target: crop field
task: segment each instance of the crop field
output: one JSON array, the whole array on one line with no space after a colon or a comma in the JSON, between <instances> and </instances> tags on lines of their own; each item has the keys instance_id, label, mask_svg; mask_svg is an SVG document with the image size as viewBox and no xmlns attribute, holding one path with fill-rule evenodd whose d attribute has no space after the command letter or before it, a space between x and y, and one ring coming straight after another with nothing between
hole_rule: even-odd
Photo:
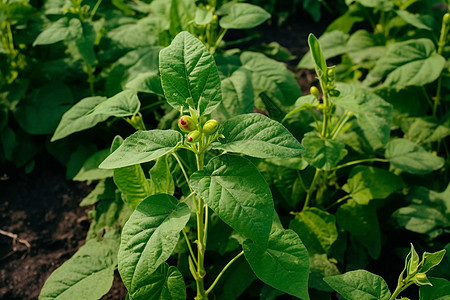
<instances>
[{"instance_id":1,"label":"crop field","mask_svg":"<svg viewBox=\"0 0 450 300\"><path fill-rule=\"evenodd\" d=\"M443 0L0 0L0 299L83 299L225 300L243 299L362 300L425 300L450 299L450 2Z\"/></svg>"}]
</instances>

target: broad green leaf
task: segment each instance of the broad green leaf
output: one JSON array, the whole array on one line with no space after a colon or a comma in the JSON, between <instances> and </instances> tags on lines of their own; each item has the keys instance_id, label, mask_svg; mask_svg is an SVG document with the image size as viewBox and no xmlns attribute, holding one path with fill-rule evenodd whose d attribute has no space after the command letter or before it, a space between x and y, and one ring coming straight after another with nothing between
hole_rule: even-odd
<instances>
[{"instance_id":1,"label":"broad green leaf","mask_svg":"<svg viewBox=\"0 0 450 300\"><path fill-rule=\"evenodd\" d=\"M51 134L57 127L58 123L62 116L73 104L73 95L69 87L64 84L56 82L51 84L47 84L35 90L27 95L25 99L21 100L14 113L15 118L23 129L28 133L33 134Z\"/></svg>"},{"instance_id":2,"label":"broad green leaf","mask_svg":"<svg viewBox=\"0 0 450 300\"><path fill-rule=\"evenodd\" d=\"M186 300L186 286L182 275L176 267L170 266L166 263L162 263L153 273L142 274L145 276L145 281L141 287L132 293L129 294L132 299L141 300Z\"/></svg>"},{"instance_id":3,"label":"broad green leaf","mask_svg":"<svg viewBox=\"0 0 450 300\"><path fill-rule=\"evenodd\" d=\"M119 93L112 97L107 99L107 101L102 102L95 107L91 114L96 115L105 115L119 117L123 117L135 115L139 111L140 107L140 102L136 91L130 90L126 90Z\"/></svg>"},{"instance_id":4,"label":"broad green leaf","mask_svg":"<svg viewBox=\"0 0 450 300\"><path fill-rule=\"evenodd\" d=\"M218 216L226 223L241 234L261 244L267 243L272 224L266 220L272 220L274 212L272 196L269 188L263 177L252 163L244 158L236 156L227 155L214 158L207 164L203 170L195 172L191 176L191 184L193 189Z\"/></svg>"},{"instance_id":5,"label":"broad green leaf","mask_svg":"<svg viewBox=\"0 0 450 300\"><path fill-rule=\"evenodd\" d=\"M438 278L428 277L429 281L431 282L432 286L421 286L419 290L419 300L449 300L450 298L450 293L449 295L450 287L450 281L447 280L443 278Z\"/></svg>"},{"instance_id":6,"label":"broad green leaf","mask_svg":"<svg viewBox=\"0 0 450 300\"><path fill-rule=\"evenodd\" d=\"M294 114L303 110L316 108L319 104L319 102L315 96L311 95L307 95L299 98L297 100L294 105L296 107L288 113L283 119L282 122L283 122Z\"/></svg>"},{"instance_id":7,"label":"broad green leaf","mask_svg":"<svg viewBox=\"0 0 450 300\"><path fill-rule=\"evenodd\" d=\"M360 3L362 6L378 9L384 11L389 11L393 9L394 7L394 2L390 0L345 0L346 4L349 5L354 2Z\"/></svg>"},{"instance_id":8,"label":"broad green leaf","mask_svg":"<svg viewBox=\"0 0 450 300\"><path fill-rule=\"evenodd\" d=\"M90 65L94 65L96 62L96 58L94 50L94 45L96 41L97 36L92 22L87 20L81 21L76 18L70 19L69 29L68 27L69 35L67 41L67 51L76 59L81 59L86 62Z\"/></svg>"},{"instance_id":9,"label":"broad green leaf","mask_svg":"<svg viewBox=\"0 0 450 300\"><path fill-rule=\"evenodd\" d=\"M57 21L52 24L41 32L33 43L33 46L40 45L44 45L53 44L57 42L65 40L69 34L68 27L69 29L69 18L63 17Z\"/></svg>"},{"instance_id":10,"label":"broad green leaf","mask_svg":"<svg viewBox=\"0 0 450 300\"><path fill-rule=\"evenodd\" d=\"M195 19L195 15L197 6L196 5L195 0L171 0L169 19L170 25L170 32L172 36L176 35L180 32L185 31L192 30L192 24Z\"/></svg>"},{"instance_id":11,"label":"broad green leaf","mask_svg":"<svg viewBox=\"0 0 450 300\"><path fill-rule=\"evenodd\" d=\"M327 276L331 276L340 274L340 273L335 263L332 263L328 258L326 254L314 254L309 256L310 262L310 274L309 287L321 291L326 291L331 292L334 290L328 286L322 279ZM307 248L309 252L309 248L307 247Z\"/></svg>"},{"instance_id":12,"label":"broad green leaf","mask_svg":"<svg viewBox=\"0 0 450 300\"><path fill-rule=\"evenodd\" d=\"M222 101L215 111L212 113L212 117L220 122L224 122L228 119L237 115L251 113L254 107L254 93L250 73L244 69L239 69L232 73L230 77L225 78L221 82L222 93L223 97Z\"/></svg>"},{"instance_id":13,"label":"broad green leaf","mask_svg":"<svg viewBox=\"0 0 450 300\"><path fill-rule=\"evenodd\" d=\"M450 226L450 219L437 208L428 206L415 204L408 205L410 206L403 207L394 212L393 215L399 225L411 231L428 235L432 238L436 237L443 233L443 229Z\"/></svg>"},{"instance_id":14,"label":"broad green leaf","mask_svg":"<svg viewBox=\"0 0 450 300\"><path fill-rule=\"evenodd\" d=\"M107 233L102 241L97 238L88 240L74 255L74 256L53 272L44 285L38 298L42 300L53 299L66 299L70 300L75 299L99 299L109 291L113 282L116 263L117 249L119 245L119 237L117 233L111 234Z\"/></svg>"},{"instance_id":15,"label":"broad green leaf","mask_svg":"<svg viewBox=\"0 0 450 300\"><path fill-rule=\"evenodd\" d=\"M113 179L101 179L97 184L93 190L83 199L79 205L81 207L92 205L96 203L101 200L110 199L114 199L115 197L115 192L116 188L112 180Z\"/></svg>"},{"instance_id":16,"label":"broad green leaf","mask_svg":"<svg viewBox=\"0 0 450 300\"><path fill-rule=\"evenodd\" d=\"M310 254L315 253L328 253L332 244L335 242L338 236L336 225L336 220L335 216L328 213L317 208L306 208L296 215L290 222L288 227L296 232L304 243Z\"/></svg>"},{"instance_id":17,"label":"broad green leaf","mask_svg":"<svg viewBox=\"0 0 450 300\"><path fill-rule=\"evenodd\" d=\"M227 14L220 19L219 23L222 28L229 29L249 29L258 26L267 20L272 16L262 8L258 6L246 3L234 3L229 8Z\"/></svg>"},{"instance_id":18,"label":"broad green leaf","mask_svg":"<svg viewBox=\"0 0 450 300\"><path fill-rule=\"evenodd\" d=\"M70 108L62 117L61 121L56 129L51 141L55 141L63 138L73 133L94 127L97 124L107 119L110 116L108 115L91 114L98 105L107 100L107 98L103 97L89 97L83 99Z\"/></svg>"},{"instance_id":19,"label":"broad green leaf","mask_svg":"<svg viewBox=\"0 0 450 300\"><path fill-rule=\"evenodd\" d=\"M441 262L444 257L445 253L446 255L446 250L444 249L437 252L432 253L426 252L423 253L422 261L422 265L419 270L418 272L425 273L429 271L431 269L436 266Z\"/></svg>"},{"instance_id":20,"label":"broad green leaf","mask_svg":"<svg viewBox=\"0 0 450 300\"><path fill-rule=\"evenodd\" d=\"M118 188L123 194L126 202L133 211L141 201L145 198L151 194L151 188L149 183L145 176L141 166L138 164L125 167L115 168L113 171L114 176L113 177L114 181Z\"/></svg>"},{"instance_id":21,"label":"broad green leaf","mask_svg":"<svg viewBox=\"0 0 450 300\"><path fill-rule=\"evenodd\" d=\"M370 71L365 80L364 84L371 85L378 83L384 78L383 86L400 89L409 86L421 86L434 81L438 78L445 64L445 60L441 55L437 54L434 44L430 39L422 39L410 40L393 44L387 47L387 51L377 62L374 68Z\"/></svg>"},{"instance_id":22,"label":"broad green leaf","mask_svg":"<svg viewBox=\"0 0 450 300\"><path fill-rule=\"evenodd\" d=\"M192 107L199 110L200 114L210 114L219 104L222 98L219 75L213 57L202 43L188 32L182 32L175 37L170 46L160 51L160 69L162 85L168 103L173 107L178 110L182 107L187 108L187 98L191 97L196 107Z\"/></svg>"},{"instance_id":23,"label":"broad green leaf","mask_svg":"<svg viewBox=\"0 0 450 300\"><path fill-rule=\"evenodd\" d=\"M419 29L423 29L426 30L431 31L434 29L428 25L424 21L423 16L413 14L405 10L396 10L395 13L405 21L410 24Z\"/></svg>"},{"instance_id":24,"label":"broad green leaf","mask_svg":"<svg viewBox=\"0 0 450 300\"><path fill-rule=\"evenodd\" d=\"M157 71L153 72L148 72L140 74L135 77L131 80L127 82L125 88L135 90L139 92L150 93L155 94L161 96L165 96L161 84L161 79Z\"/></svg>"},{"instance_id":25,"label":"broad green leaf","mask_svg":"<svg viewBox=\"0 0 450 300\"><path fill-rule=\"evenodd\" d=\"M138 131L133 134L124 140L123 144L109 156L106 159L99 167L107 169L111 169L129 166L149 162L167 154L175 150L183 138L180 132L173 130L150 130L148 131Z\"/></svg>"},{"instance_id":26,"label":"broad green leaf","mask_svg":"<svg viewBox=\"0 0 450 300\"><path fill-rule=\"evenodd\" d=\"M180 232L183 229L190 217L190 208L184 203L179 202L173 196L162 194L150 196L142 201L130 217L123 229L121 239L121 243L118 256L119 264L119 271L122 279L129 293L133 295L146 288L149 283L148 277L157 270L158 267L168 259L175 247L178 241Z\"/></svg>"},{"instance_id":27,"label":"broad green leaf","mask_svg":"<svg viewBox=\"0 0 450 300\"><path fill-rule=\"evenodd\" d=\"M302 144L306 150L303 157L308 163L317 168L320 169L328 170L336 167L339 162L347 155L347 151L344 144L340 142L334 140L324 139L320 138L317 134L313 132L309 132L303 137Z\"/></svg>"},{"instance_id":28,"label":"broad green leaf","mask_svg":"<svg viewBox=\"0 0 450 300\"><path fill-rule=\"evenodd\" d=\"M129 20L125 23L112 29L107 31L107 36L111 41L114 46L120 49L136 49L140 47L146 47L156 45L158 41L158 33L168 27L168 23L161 22L160 18L145 17L139 20Z\"/></svg>"},{"instance_id":29,"label":"broad green leaf","mask_svg":"<svg viewBox=\"0 0 450 300\"><path fill-rule=\"evenodd\" d=\"M444 159L434 155L413 142L405 139L396 139L389 142L386 147L385 157L388 159L392 166L412 174L427 174L433 171L441 168L444 164Z\"/></svg>"},{"instance_id":30,"label":"broad green leaf","mask_svg":"<svg viewBox=\"0 0 450 300\"><path fill-rule=\"evenodd\" d=\"M387 197L392 193L404 187L404 182L400 177L386 170L378 168L360 165L353 168L346 183L343 187L343 190L350 194L357 203L363 205L368 204L373 199L383 199Z\"/></svg>"},{"instance_id":31,"label":"broad green leaf","mask_svg":"<svg viewBox=\"0 0 450 300\"><path fill-rule=\"evenodd\" d=\"M408 139L416 143L420 144L424 144L439 141L450 135L450 120L448 120L444 123L439 122L433 118L415 118L413 122L409 127L405 135Z\"/></svg>"},{"instance_id":32,"label":"broad green leaf","mask_svg":"<svg viewBox=\"0 0 450 300\"><path fill-rule=\"evenodd\" d=\"M338 84L338 89L341 93L341 97L337 98L334 102L338 107L341 107L352 113L356 116L358 124L363 131L369 143L372 147L374 149L380 148L388 142L390 135L390 128L392 116L392 105L388 103L381 98L367 89L361 86L349 84Z\"/></svg>"},{"instance_id":33,"label":"broad green leaf","mask_svg":"<svg viewBox=\"0 0 450 300\"><path fill-rule=\"evenodd\" d=\"M325 60L341 55L347 52L346 46L349 35L342 32L338 30L330 32L325 33L316 41L309 40L313 38L308 39L311 49L316 49L314 50L316 57L316 62L322 71L326 70L327 65ZM304 68L313 69L315 65L311 50L301 59L301 60L297 66L297 68ZM318 55L320 48L323 54L323 56Z\"/></svg>"},{"instance_id":34,"label":"broad green leaf","mask_svg":"<svg viewBox=\"0 0 450 300\"><path fill-rule=\"evenodd\" d=\"M244 254L252 269L261 281L269 285L282 291L303 299L309 299L308 290L309 264L309 258L307 250L298 236L294 231L280 228L275 228L271 232L267 246L261 245L246 239L243 245Z\"/></svg>"},{"instance_id":35,"label":"broad green leaf","mask_svg":"<svg viewBox=\"0 0 450 300\"><path fill-rule=\"evenodd\" d=\"M103 160L110 154L110 149L105 149L95 153L86 160L81 168L72 180L76 181L97 180L102 179L113 176L113 172L110 170L99 169L98 167Z\"/></svg>"},{"instance_id":36,"label":"broad green leaf","mask_svg":"<svg viewBox=\"0 0 450 300\"><path fill-rule=\"evenodd\" d=\"M262 93L264 93L271 97L277 99L283 106L291 106L301 95L301 91L299 87L294 74L286 68L284 64L271 59L260 53L246 51L239 56L242 64L242 68L247 69L252 74L252 81L255 97L258 97Z\"/></svg>"},{"instance_id":37,"label":"broad green leaf","mask_svg":"<svg viewBox=\"0 0 450 300\"><path fill-rule=\"evenodd\" d=\"M83 99L64 114L52 138L53 141L63 138L75 132L81 131L90 128L112 116L119 117L123 117L135 115L140 110L140 102L137 96L137 92L132 90L125 90L110 98L106 99L103 97L90 97Z\"/></svg>"},{"instance_id":38,"label":"broad green leaf","mask_svg":"<svg viewBox=\"0 0 450 300\"><path fill-rule=\"evenodd\" d=\"M324 281L340 294L347 300L365 299L366 300L390 300L391 293L385 281L379 276L371 273L365 270L357 270L355 271L351 271L341 275L337 275L324 278Z\"/></svg>"},{"instance_id":39,"label":"broad green leaf","mask_svg":"<svg viewBox=\"0 0 450 300\"><path fill-rule=\"evenodd\" d=\"M283 125L260 114L246 114L231 118L223 124L223 134L226 138L219 144L215 144L212 149L218 149L226 151L245 154L249 156L261 158L285 158L299 156L305 151L302 146Z\"/></svg>"},{"instance_id":40,"label":"broad green leaf","mask_svg":"<svg viewBox=\"0 0 450 300\"><path fill-rule=\"evenodd\" d=\"M169 164L169 156L168 155L158 158L154 166L149 170L151 182L151 194L157 194L161 193L173 195L175 190L174 182Z\"/></svg>"},{"instance_id":41,"label":"broad green leaf","mask_svg":"<svg viewBox=\"0 0 450 300\"><path fill-rule=\"evenodd\" d=\"M377 259L379 256L381 248L381 236L376 211L371 205L360 205L350 199L345 205L340 206L336 214L337 224L343 229L348 231L365 247L372 258Z\"/></svg>"},{"instance_id":42,"label":"broad green leaf","mask_svg":"<svg viewBox=\"0 0 450 300\"><path fill-rule=\"evenodd\" d=\"M355 64L362 64L366 62L372 63L376 61L385 54L385 41L378 36L365 30L358 30L350 36L347 42L347 53L351 59Z\"/></svg>"},{"instance_id":43,"label":"broad green leaf","mask_svg":"<svg viewBox=\"0 0 450 300\"><path fill-rule=\"evenodd\" d=\"M212 20L213 18L213 14L212 10L206 10L206 8L204 7L197 7L196 11L195 12L195 23L198 25L205 25L209 24Z\"/></svg>"}]
</instances>

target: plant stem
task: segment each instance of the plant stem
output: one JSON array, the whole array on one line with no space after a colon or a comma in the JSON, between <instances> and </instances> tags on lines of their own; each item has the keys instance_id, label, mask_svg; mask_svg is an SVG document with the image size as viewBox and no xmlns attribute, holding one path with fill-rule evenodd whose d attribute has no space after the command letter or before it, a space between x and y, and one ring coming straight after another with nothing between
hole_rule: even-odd
<instances>
[{"instance_id":1,"label":"plant stem","mask_svg":"<svg viewBox=\"0 0 450 300\"><path fill-rule=\"evenodd\" d=\"M330 134L332 139L335 139L342 129L343 127L346 123L353 115L352 113L346 112L339 121L336 125L336 126ZM346 117L343 119L344 115Z\"/></svg>"},{"instance_id":2,"label":"plant stem","mask_svg":"<svg viewBox=\"0 0 450 300\"><path fill-rule=\"evenodd\" d=\"M222 29L220 34L215 43L213 47L211 48L210 53L213 54L215 53L217 48L220 44L220 43L222 40L228 29Z\"/></svg>"},{"instance_id":3,"label":"plant stem","mask_svg":"<svg viewBox=\"0 0 450 300\"><path fill-rule=\"evenodd\" d=\"M314 177L312 182L308 190L306 198L304 203L303 210L308 207L309 202L312 194L314 190L318 176L321 171L322 170L316 169Z\"/></svg>"},{"instance_id":4,"label":"plant stem","mask_svg":"<svg viewBox=\"0 0 450 300\"><path fill-rule=\"evenodd\" d=\"M84 64L85 64L86 72L88 76L88 80L90 91L91 96L94 96L95 94L94 84L95 82L94 72L95 70L90 64L85 61Z\"/></svg>"},{"instance_id":5,"label":"plant stem","mask_svg":"<svg viewBox=\"0 0 450 300\"><path fill-rule=\"evenodd\" d=\"M196 259L195 255L191 246L190 241L186 233L185 229L182 230L182 231L188 247L190 252L191 257L197 267L198 263Z\"/></svg>"},{"instance_id":6,"label":"plant stem","mask_svg":"<svg viewBox=\"0 0 450 300\"><path fill-rule=\"evenodd\" d=\"M91 12L89 19L92 20L95 15L96 12L100 5L102 1L103 0L98 0Z\"/></svg>"},{"instance_id":7,"label":"plant stem","mask_svg":"<svg viewBox=\"0 0 450 300\"><path fill-rule=\"evenodd\" d=\"M443 49L446 44L447 36L449 29L449 28L444 20L443 20L440 34L440 38L438 44L438 54L441 55L443 51ZM441 95L442 75L443 74L441 74L438 79L437 87L436 96L434 100L433 111L433 117L436 117L437 108L439 104Z\"/></svg>"},{"instance_id":8,"label":"plant stem","mask_svg":"<svg viewBox=\"0 0 450 300\"><path fill-rule=\"evenodd\" d=\"M203 279L206 273L204 266L204 262L206 246L205 231L206 228L205 223L205 218L204 211L206 207L202 198L198 196L197 198L198 202L196 213L197 215L197 233L198 237L197 242L197 262L198 260L197 271L198 279L196 280L197 290L197 295L195 299L199 300L202 299L208 299L204 289L204 281ZM202 137L199 143L199 152L196 156L197 166L198 170L202 170L204 165L203 133L201 132Z\"/></svg>"},{"instance_id":9,"label":"plant stem","mask_svg":"<svg viewBox=\"0 0 450 300\"><path fill-rule=\"evenodd\" d=\"M213 283L206 292L206 294L209 294L213 289L218 282L221 277L230 266L240 257L245 253L242 250L240 253L236 255L233 259L228 262L228 263L221 271L218 275Z\"/></svg>"},{"instance_id":10,"label":"plant stem","mask_svg":"<svg viewBox=\"0 0 450 300\"><path fill-rule=\"evenodd\" d=\"M350 162L340 165L339 165L332 169L330 170L335 170L349 166L365 162L388 162L388 160L386 159L374 158L371 158L367 159L363 159Z\"/></svg>"},{"instance_id":11,"label":"plant stem","mask_svg":"<svg viewBox=\"0 0 450 300\"><path fill-rule=\"evenodd\" d=\"M334 206L348 199L349 198L351 198L351 195L347 195L345 196L344 196L339 199L325 209L326 210L328 210Z\"/></svg>"}]
</instances>

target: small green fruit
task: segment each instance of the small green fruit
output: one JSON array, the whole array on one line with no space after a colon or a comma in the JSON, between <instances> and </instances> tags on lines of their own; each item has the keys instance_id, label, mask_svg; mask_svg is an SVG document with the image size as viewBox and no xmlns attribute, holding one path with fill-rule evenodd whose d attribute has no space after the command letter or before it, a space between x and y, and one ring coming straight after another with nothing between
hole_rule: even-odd
<instances>
[{"instance_id":1,"label":"small green fruit","mask_svg":"<svg viewBox=\"0 0 450 300\"><path fill-rule=\"evenodd\" d=\"M319 97L319 91L317 87L313 86L312 87L311 85L310 90L311 95L312 95L317 98Z\"/></svg>"},{"instance_id":2,"label":"small green fruit","mask_svg":"<svg viewBox=\"0 0 450 300\"><path fill-rule=\"evenodd\" d=\"M450 13L446 13L443 17L443 21L446 25L450 25Z\"/></svg>"},{"instance_id":3,"label":"small green fruit","mask_svg":"<svg viewBox=\"0 0 450 300\"><path fill-rule=\"evenodd\" d=\"M208 136L209 135L211 135L216 132L218 127L218 123L216 120L212 119L206 122L203 127L203 133Z\"/></svg>"},{"instance_id":4,"label":"small green fruit","mask_svg":"<svg viewBox=\"0 0 450 300\"><path fill-rule=\"evenodd\" d=\"M328 67L327 73L327 77L331 79L334 79L335 75L335 68L333 67L329 68Z\"/></svg>"},{"instance_id":5,"label":"small green fruit","mask_svg":"<svg viewBox=\"0 0 450 300\"><path fill-rule=\"evenodd\" d=\"M196 129L196 125L197 125L195 121L192 117L187 115L183 115L178 121L178 125L179 127L182 131L187 133L192 131Z\"/></svg>"},{"instance_id":6,"label":"small green fruit","mask_svg":"<svg viewBox=\"0 0 450 300\"><path fill-rule=\"evenodd\" d=\"M200 132L197 130L195 130L189 133L187 138L189 142L194 143L199 141L200 139Z\"/></svg>"}]
</instances>

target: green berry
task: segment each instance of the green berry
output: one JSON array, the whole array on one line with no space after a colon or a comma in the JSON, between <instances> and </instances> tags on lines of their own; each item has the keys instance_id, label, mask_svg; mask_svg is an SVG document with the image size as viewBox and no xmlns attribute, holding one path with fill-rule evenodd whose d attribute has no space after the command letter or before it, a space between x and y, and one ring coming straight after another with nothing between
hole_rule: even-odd
<instances>
[{"instance_id":1,"label":"green berry","mask_svg":"<svg viewBox=\"0 0 450 300\"><path fill-rule=\"evenodd\" d=\"M216 132L218 127L218 123L216 120L212 119L206 122L203 127L203 133L208 136L209 135L211 135Z\"/></svg>"},{"instance_id":2,"label":"green berry","mask_svg":"<svg viewBox=\"0 0 450 300\"><path fill-rule=\"evenodd\" d=\"M327 73L327 77L331 79L334 79L335 75L335 68L333 67L329 68L328 67Z\"/></svg>"},{"instance_id":3,"label":"green berry","mask_svg":"<svg viewBox=\"0 0 450 300\"><path fill-rule=\"evenodd\" d=\"M310 89L310 94L317 98L319 97L319 89L317 87L313 86L311 86Z\"/></svg>"},{"instance_id":4,"label":"green berry","mask_svg":"<svg viewBox=\"0 0 450 300\"><path fill-rule=\"evenodd\" d=\"M450 25L450 13L446 13L443 17L443 21L446 25Z\"/></svg>"},{"instance_id":5,"label":"green berry","mask_svg":"<svg viewBox=\"0 0 450 300\"><path fill-rule=\"evenodd\" d=\"M183 115L178 121L178 125L179 127L182 131L187 133L192 131L196 129L196 125L197 125L195 121L192 117L187 115Z\"/></svg>"},{"instance_id":6,"label":"green berry","mask_svg":"<svg viewBox=\"0 0 450 300\"><path fill-rule=\"evenodd\" d=\"M189 133L187 138L189 142L194 143L199 141L200 139L200 132L197 130L195 130Z\"/></svg>"}]
</instances>

